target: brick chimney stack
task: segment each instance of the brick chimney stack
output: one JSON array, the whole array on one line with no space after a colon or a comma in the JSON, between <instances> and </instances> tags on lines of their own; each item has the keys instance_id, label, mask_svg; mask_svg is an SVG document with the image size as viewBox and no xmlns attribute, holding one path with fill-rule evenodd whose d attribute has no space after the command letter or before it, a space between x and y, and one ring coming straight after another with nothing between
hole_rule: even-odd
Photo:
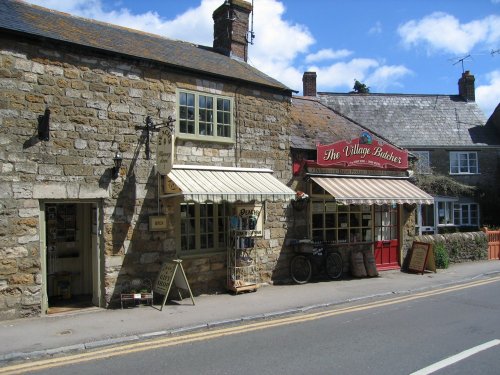
<instances>
[{"instance_id":1,"label":"brick chimney stack","mask_svg":"<svg viewBox=\"0 0 500 375\"><path fill-rule=\"evenodd\" d=\"M215 10L213 14L214 26L214 33L213 48L223 54L232 57L236 57L246 62L248 55L248 45L247 36L249 29L249 16L252 11L252 5L244 0L226 0L220 7Z\"/></svg>"},{"instance_id":2,"label":"brick chimney stack","mask_svg":"<svg viewBox=\"0 0 500 375\"><path fill-rule=\"evenodd\" d=\"M314 96L314 98L317 94L316 87L316 79L317 75L316 72L304 72L302 82L303 80L303 96Z\"/></svg>"},{"instance_id":3,"label":"brick chimney stack","mask_svg":"<svg viewBox=\"0 0 500 375\"><path fill-rule=\"evenodd\" d=\"M465 71L462 75L458 82L459 90L459 94L464 100L469 101L475 101L475 76L470 74L470 71Z\"/></svg>"}]
</instances>

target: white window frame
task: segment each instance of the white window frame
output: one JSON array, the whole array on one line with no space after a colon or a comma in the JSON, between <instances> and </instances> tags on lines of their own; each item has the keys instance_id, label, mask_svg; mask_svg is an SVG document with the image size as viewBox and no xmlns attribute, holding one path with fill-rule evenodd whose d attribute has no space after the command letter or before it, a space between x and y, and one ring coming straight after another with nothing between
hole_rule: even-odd
<instances>
[{"instance_id":1,"label":"white window frame","mask_svg":"<svg viewBox=\"0 0 500 375\"><path fill-rule=\"evenodd\" d=\"M416 233L420 235L425 234L432 234L436 231L435 218L436 217L435 210L435 206L434 204L430 205L425 205L417 204L417 209L416 232ZM432 225L423 225L423 218L422 211L424 208L427 209L427 206L429 206L429 209L432 209L431 214L432 212L432 221L433 219Z\"/></svg>"},{"instance_id":2,"label":"white window frame","mask_svg":"<svg viewBox=\"0 0 500 375\"><path fill-rule=\"evenodd\" d=\"M450 174L452 175L475 174L479 174L479 165L478 156L477 152L471 151L450 151L449 155L450 165Z\"/></svg>"},{"instance_id":3,"label":"white window frame","mask_svg":"<svg viewBox=\"0 0 500 375\"><path fill-rule=\"evenodd\" d=\"M454 204L456 201L456 199L439 198L435 198L435 223L436 227L455 226L454 219ZM446 222L444 223L440 223L440 204L444 204L444 215Z\"/></svg>"},{"instance_id":4,"label":"white window frame","mask_svg":"<svg viewBox=\"0 0 500 375\"><path fill-rule=\"evenodd\" d=\"M176 128L176 137L180 139L185 139L209 142L228 143L235 143L234 99L230 96L216 95L209 93L178 89L177 92L177 105ZM200 97L211 98L213 103L212 110L212 117L211 121L205 123L211 124L212 130L212 135L203 134L200 130L200 124L201 120L200 111ZM181 113L185 112L181 110L181 95L194 95L194 106L190 107L194 109L193 117L189 119L193 124L193 133L185 132L181 132L182 128L181 124L187 120ZM219 125L229 127L230 132L230 136L221 136L217 135ZM225 111L219 111L217 106L218 100L229 102L229 109ZM225 121L224 123L218 123L219 113ZM228 119L224 114L229 115Z\"/></svg>"},{"instance_id":5,"label":"white window frame","mask_svg":"<svg viewBox=\"0 0 500 375\"><path fill-rule=\"evenodd\" d=\"M415 172L421 174L430 174L432 173L430 163L430 152L428 151L420 151L412 150L411 153L418 157L418 160L415 165Z\"/></svg>"},{"instance_id":6,"label":"white window frame","mask_svg":"<svg viewBox=\"0 0 500 375\"><path fill-rule=\"evenodd\" d=\"M454 203L454 219L455 225L460 226L466 226L479 227L479 205L476 203ZM475 219L475 223L472 219L471 210L474 206L476 213ZM464 218L464 208L467 207L467 214Z\"/></svg>"}]
</instances>

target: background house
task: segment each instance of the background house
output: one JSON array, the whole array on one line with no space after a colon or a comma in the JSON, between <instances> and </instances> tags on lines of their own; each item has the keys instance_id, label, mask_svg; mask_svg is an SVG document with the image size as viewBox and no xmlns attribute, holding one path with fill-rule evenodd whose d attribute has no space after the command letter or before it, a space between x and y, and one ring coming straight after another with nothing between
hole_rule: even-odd
<instances>
[{"instance_id":1,"label":"background house","mask_svg":"<svg viewBox=\"0 0 500 375\"><path fill-rule=\"evenodd\" d=\"M83 303L106 307L119 302L121 292L139 288L154 281L163 262L173 258L181 258L192 290L196 293L225 290L230 275L227 269L228 219L234 212L235 204L261 204L263 220L260 236L253 241L257 277L264 282L269 282L284 240L286 224L283 219L288 201L295 193L285 185L292 176L287 129L291 98L290 89L246 63L247 53L246 35L251 4L241 0L225 1L214 13L214 43L212 47L201 46L77 17L17 1L0 0L0 193L2 214L0 218L0 320L41 314L60 304L69 306L78 295ZM174 128L175 140L170 160L177 164L158 174L158 129L167 129L167 139ZM160 217L160 229L152 225L150 219ZM193 188L197 182L202 190Z\"/></svg>"},{"instance_id":2,"label":"background house","mask_svg":"<svg viewBox=\"0 0 500 375\"><path fill-rule=\"evenodd\" d=\"M458 95L386 94L364 93L337 93L306 91L315 84L304 84L304 95L317 96L322 103L338 112L385 137L395 144L407 149L418 158L414 168L417 185L434 196L435 202L434 206L422 206L419 212L417 226L418 232L433 233L448 231L477 229L482 224L499 224L498 211L500 207L497 187L500 181L499 159L500 147L499 133L494 131L493 120L489 126L484 115L475 102L474 85L474 76L467 71L463 73L458 82ZM315 79L315 75L304 73L304 80Z\"/></svg>"}]
</instances>

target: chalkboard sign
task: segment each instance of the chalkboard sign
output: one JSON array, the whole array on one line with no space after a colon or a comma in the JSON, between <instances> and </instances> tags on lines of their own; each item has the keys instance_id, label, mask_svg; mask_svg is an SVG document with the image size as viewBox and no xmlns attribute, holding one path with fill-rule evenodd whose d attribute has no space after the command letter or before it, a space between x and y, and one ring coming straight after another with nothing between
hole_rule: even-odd
<instances>
[{"instance_id":1,"label":"chalkboard sign","mask_svg":"<svg viewBox=\"0 0 500 375\"><path fill-rule=\"evenodd\" d=\"M178 259L174 260L170 260L163 264L158 275L154 288L154 292L160 294L165 295L160 309L161 311L165 304L171 288L173 283L175 285L179 293L180 298L183 299L179 289L183 289L188 291L190 295L193 305L195 304L193 296L183 268L181 262L183 260Z\"/></svg>"},{"instance_id":2,"label":"chalkboard sign","mask_svg":"<svg viewBox=\"0 0 500 375\"><path fill-rule=\"evenodd\" d=\"M434 255L432 245L428 243L417 242L413 242L411 250L410 259L408 270L411 271L423 274L426 269L431 271L436 272L436 269Z\"/></svg>"}]
</instances>

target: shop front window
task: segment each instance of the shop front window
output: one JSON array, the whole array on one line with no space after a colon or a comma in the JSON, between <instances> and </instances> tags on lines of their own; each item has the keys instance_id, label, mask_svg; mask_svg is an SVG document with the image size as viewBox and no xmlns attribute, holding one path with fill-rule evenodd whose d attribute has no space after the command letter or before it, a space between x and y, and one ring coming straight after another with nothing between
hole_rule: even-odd
<instances>
[{"instance_id":1,"label":"shop front window","mask_svg":"<svg viewBox=\"0 0 500 375\"><path fill-rule=\"evenodd\" d=\"M371 206L363 205L342 205L326 198L323 199L313 198L311 208L311 229L313 241L318 242L341 243L347 243L372 242L372 213Z\"/></svg>"},{"instance_id":2,"label":"shop front window","mask_svg":"<svg viewBox=\"0 0 500 375\"><path fill-rule=\"evenodd\" d=\"M227 234L227 220L228 220L226 204L202 203L187 202L180 205L180 246L181 252L186 254L193 253L206 252L222 250L226 248Z\"/></svg>"}]
</instances>

